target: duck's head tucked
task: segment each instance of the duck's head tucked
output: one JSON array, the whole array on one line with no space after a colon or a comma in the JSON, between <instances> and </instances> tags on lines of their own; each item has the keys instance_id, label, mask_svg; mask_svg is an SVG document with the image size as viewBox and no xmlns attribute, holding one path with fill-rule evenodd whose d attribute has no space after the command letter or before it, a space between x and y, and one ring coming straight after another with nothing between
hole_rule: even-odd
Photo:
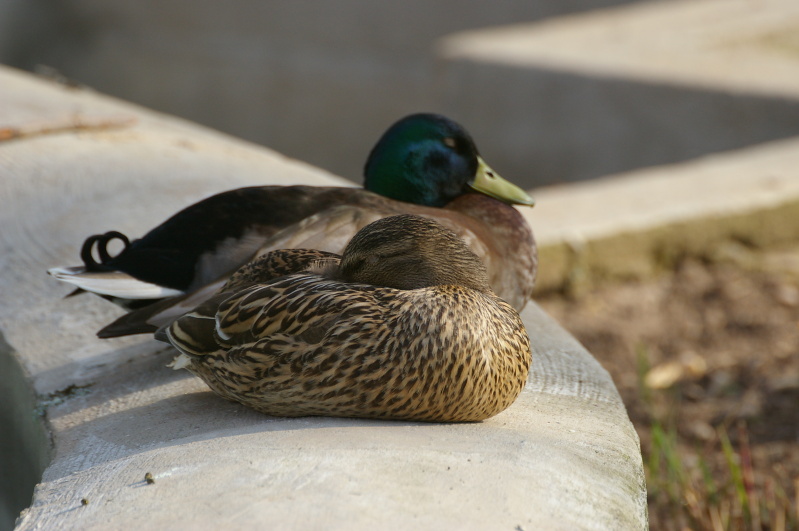
<instances>
[{"instance_id":1,"label":"duck's head tucked","mask_svg":"<svg viewBox=\"0 0 799 531\"><path fill-rule=\"evenodd\" d=\"M486 293L491 291L486 270L481 260L456 234L430 219L413 215L399 215L380 219L361 229L348 243L343 253L338 275L346 282L361 283L406 290L441 285L453 285L465 287Z\"/></svg>"},{"instance_id":2,"label":"duck's head tucked","mask_svg":"<svg viewBox=\"0 0 799 531\"><path fill-rule=\"evenodd\" d=\"M510 204L533 205L534 201L525 191L502 178L487 165L480 156L470 135L462 126L443 116L434 114L413 114L397 122L386 131L372 150L366 163L364 187L368 190L393 199L425 206L442 207L460 195L476 191Z\"/></svg>"}]
</instances>

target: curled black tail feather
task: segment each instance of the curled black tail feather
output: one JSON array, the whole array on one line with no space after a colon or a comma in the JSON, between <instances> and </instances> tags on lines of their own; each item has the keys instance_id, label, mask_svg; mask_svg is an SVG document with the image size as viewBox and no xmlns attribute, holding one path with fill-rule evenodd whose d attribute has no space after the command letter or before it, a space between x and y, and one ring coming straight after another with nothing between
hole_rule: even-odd
<instances>
[{"instance_id":1,"label":"curled black tail feather","mask_svg":"<svg viewBox=\"0 0 799 531\"><path fill-rule=\"evenodd\" d=\"M127 236L117 231L111 231L98 235L93 235L87 238L83 244L80 255L85 267L86 271L106 271L114 269L107 264L113 259L108 252L107 246L110 241L117 239L123 242L124 246L122 250L117 256L129 248L130 242ZM101 262L94 260L93 251L96 244L97 252Z\"/></svg>"}]
</instances>

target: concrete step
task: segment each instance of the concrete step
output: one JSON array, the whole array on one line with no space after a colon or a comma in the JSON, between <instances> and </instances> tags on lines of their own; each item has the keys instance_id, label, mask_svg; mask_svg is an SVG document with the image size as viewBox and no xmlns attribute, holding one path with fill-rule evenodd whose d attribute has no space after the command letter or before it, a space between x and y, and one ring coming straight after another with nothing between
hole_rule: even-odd
<instances>
[{"instance_id":1,"label":"concrete step","mask_svg":"<svg viewBox=\"0 0 799 531\"><path fill-rule=\"evenodd\" d=\"M799 136L734 151L710 155L686 162L637 170L580 183L540 188L533 192L538 204L534 209L520 209L534 228L538 243L541 267L537 283L537 290L581 290L603 281L647 278L673 266L675 260L683 256L718 257L735 245L754 248L775 247L799 241Z\"/></svg>"},{"instance_id":2,"label":"concrete step","mask_svg":"<svg viewBox=\"0 0 799 531\"><path fill-rule=\"evenodd\" d=\"M481 149L497 172L531 187L581 180L639 168L676 162L799 134L799 3L792 0L677 0L642 3L556 18L537 23L498 27L454 34L439 42L439 101L444 112L464 122L480 141Z\"/></svg>"}]
</instances>

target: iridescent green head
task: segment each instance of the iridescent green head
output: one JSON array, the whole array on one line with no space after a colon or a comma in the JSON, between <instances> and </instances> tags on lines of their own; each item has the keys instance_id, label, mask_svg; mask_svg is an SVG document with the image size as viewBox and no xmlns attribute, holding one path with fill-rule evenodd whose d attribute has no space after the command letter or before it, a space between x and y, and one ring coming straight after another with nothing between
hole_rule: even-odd
<instances>
[{"instance_id":1,"label":"iridescent green head","mask_svg":"<svg viewBox=\"0 0 799 531\"><path fill-rule=\"evenodd\" d=\"M470 135L463 127L443 116L434 114L415 114L406 117L397 122L386 131L372 150L366 163L364 187L368 190L393 199L428 206L441 207L462 194L477 191L509 204L533 205L534 201L525 191L502 178L482 160Z\"/></svg>"}]
</instances>

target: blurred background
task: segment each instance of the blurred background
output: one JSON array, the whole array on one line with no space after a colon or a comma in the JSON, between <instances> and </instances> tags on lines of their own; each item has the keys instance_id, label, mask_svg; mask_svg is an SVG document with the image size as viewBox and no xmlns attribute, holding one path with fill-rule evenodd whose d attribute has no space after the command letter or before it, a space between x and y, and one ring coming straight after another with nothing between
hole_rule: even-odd
<instances>
[{"instance_id":1,"label":"blurred background","mask_svg":"<svg viewBox=\"0 0 799 531\"><path fill-rule=\"evenodd\" d=\"M693 46L695 29L661 14L647 23L625 24L591 41L581 37L595 30L578 30L592 10L616 6L624 8L650 4L617 0L499 0L489 3L470 0L371 2L366 0L312 1L234 0L223 5L208 0L106 1L0 0L0 63L53 75L250 140L359 182L368 151L385 128L403 115L423 111L440 111L463 123L472 133L487 160L501 175L529 187L584 179L645 166L683 160L708 153L799 133L799 110L795 100L729 85L723 75L720 82L698 83L666 68L660 75L647 76L647 63L661 61L665 49L675 63L693 54L735 50L749 38L733 27L719 38ZM742 8L768 13L768 1L735 2L738 19ZM514 50L514 31L521 31L529 52L520 60ZM627 61L626 71L616 72L601 65L609 61ZM574 30L559 29L572 15ZM693 76L707 68L693 63ZM621 49L608 48L616 40Z\"/></svg>"}]
</instances>

